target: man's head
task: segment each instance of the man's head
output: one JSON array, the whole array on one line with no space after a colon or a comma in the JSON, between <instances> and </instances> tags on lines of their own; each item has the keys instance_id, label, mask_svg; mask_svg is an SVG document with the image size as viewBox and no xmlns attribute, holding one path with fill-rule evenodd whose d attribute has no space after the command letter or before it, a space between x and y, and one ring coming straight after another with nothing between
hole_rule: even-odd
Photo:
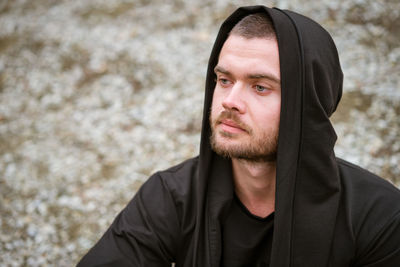
<instances>
[{"instance_id":1,"label":"man's head","mask_svg":"<svg viewBox=\"0 0 400 267\"><path fill-rule=\"evenodd\" d=\"M245 17L236 24L231 30L229 35L234 35L243 37L247 39L260 38L272 39L276 39L276 35L271 19L264 13L255 13Z\"/></svg>"},{"instance_id":2,"label":"man's head","mask_svg":"<svg viewBox=\"0 0 400 267\"><path fill-rule=\"evenodd\" d=\"M220 52L218 63L214 70L216 75L216 84L213 97L210 120L212 132L211 143L213 150L219 154L227 157L245 159L251 161L274 161L276 158L277 142L279 130L280 108L281 101L279 52L274 30L271 21L265 14L257 13L243 18L231 31Z\"/></svg>"}]
</instances>

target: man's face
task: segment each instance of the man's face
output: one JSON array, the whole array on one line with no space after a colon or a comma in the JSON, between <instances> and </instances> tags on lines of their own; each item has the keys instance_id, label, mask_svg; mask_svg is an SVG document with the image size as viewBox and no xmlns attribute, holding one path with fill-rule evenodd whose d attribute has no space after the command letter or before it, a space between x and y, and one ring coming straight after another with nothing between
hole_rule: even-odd
<instances>
[{"instance_id":1,"label":"man's face","mask_svg":"<svg viewBox=\"0 0 400 267\"><path fill-rule=\"evenodd\" d=\"M258 38L248 39L235 35L231 35L224 44L219 56L219 60L215 69L216 77L216 85L212 103L210 121L212 131L211 144L214 151L221 155L233 158L239 158L254 161L274 161L276 157L277 143L279 128L281 98L279 57L277 41L273 39Z\"/></svg>"}]
</instances>

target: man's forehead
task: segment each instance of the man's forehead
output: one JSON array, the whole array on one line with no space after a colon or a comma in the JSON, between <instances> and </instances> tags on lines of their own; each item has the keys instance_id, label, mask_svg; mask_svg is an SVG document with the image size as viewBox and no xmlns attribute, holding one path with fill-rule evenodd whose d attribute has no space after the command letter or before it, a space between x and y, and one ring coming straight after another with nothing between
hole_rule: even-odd
<instances>
[{"instance_id":1,"label":"man's forehead","mask_svg":"<svg viewBox=\"0 0 400 267\"><path fill-rule=\"evenodd\" d=\"M236 35L230 35L224 44L220 52L217 64L214 69L214 72L229 75L240 75L243 77L254 79L267 79L280 84L280 70L279 53L277 41L272 38L247 38Z\"/></svg>"}]
</instances>

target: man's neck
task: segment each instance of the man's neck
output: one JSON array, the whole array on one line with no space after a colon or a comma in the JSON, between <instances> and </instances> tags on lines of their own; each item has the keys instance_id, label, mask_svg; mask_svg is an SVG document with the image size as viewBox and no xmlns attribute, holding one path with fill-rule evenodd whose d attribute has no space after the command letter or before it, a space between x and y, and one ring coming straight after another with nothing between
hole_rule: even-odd
<instances>
[{"instance_id":1,"label":"man's neck","mask_svg":"<svg viewBox=\"0 0 400 267\"><path fill-rule=\"evenodd\" d=\"M266 217L274 211L275 201L275 192L276 170L276 162L252 162L236 159L232 159L233 177L235 191L240 200L252 214L261 217Z\"/></svg>"}]
</instances>

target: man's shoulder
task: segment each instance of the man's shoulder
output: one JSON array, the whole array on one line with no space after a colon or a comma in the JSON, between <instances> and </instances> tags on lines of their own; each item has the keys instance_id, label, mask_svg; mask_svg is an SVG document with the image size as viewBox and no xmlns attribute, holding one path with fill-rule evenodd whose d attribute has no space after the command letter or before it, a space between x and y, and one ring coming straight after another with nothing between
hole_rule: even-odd
<instances>
[{"instance_id":1,"label":"man's shoulder","mask_svg":"<svg viewBox=\"0 0 400 267\"><path fill-rule=\"evenodd\" d=\"M340 159L339 158L338 163L341 180L341 214L346 214L346 221L350 222L351 230L356 246L356 250L357 266L363 266L374 262L378 263L382 261L382 266L392 266L393 261L398 262L400 255L398 248L398 244L400 240L400 190L388 181L360 167Z\"/></svg>"},{"instance_id":2,"label":"man's shoulder","mask_svg":"<svg viewBox=\"0 0 400 267\"><path fill-rule=\"evenodd\" d=\"M149 180L156 178L162 184L164 188L171 192L174 195L187 195L193 188L194 183L197 176L198 168L199 157L198 156L186 160L178 164L161 171L156 172Z\"/></svg>"},{"instance_id":3,"label":"man's shoulder","mask_svg":"<svg viewBox=\"0 0 400 267\"><path fill-rule=\"evenodd\" d=\"M160 175L164 177L165 176L169 176L167 177L173 176L173 177L190 174L196 171L199 159L199 155L195 157L191 158L184 161L180 163L170 167L164 170L156 172Z\"/></svg>"},{"instance_id":4,"label":"man's shoulder","mask_svg":"<svg viewBox=\"0 0 400 267\"><path fill-rule=\"evenodd\" d=\"M340 159L339 158L338 163L342 187L342 206L348 213L352 222L354 233L359 233L359 235L368 238L381 231L388 225L396 221L398 225L400 216L400 190L390 182L358 166Z\"/></svg>"},{"instance_id":5,"label":"man's shoulder","mask_svg":"<svg viewBox=\"0 0 400 267\"><path fill-rule=\"evenodd\" d=\"M343 203L352 215L354 222L359 222L355 224L362 224L366 221L371 221L376 224L383 224L392 217L400 214L400 190L390 182L358 166L343 160L339 159L338 163L342 187L342 199Z\"/></svg>"},{"instance_id":6,"label":"man's shoulder","mask_svg":"<svg viewBox=\"0 0 400 267\"><path fill-rule=\"evenodd\" d=\"M385 200L385 198L390 198L393 200L400 200L400 191L394 184L356 165L346 161L342 159L337 159L340 175L341 181L344 188L348 193L357 194L362 194L369 199L373 196L383 195Z\"/></svg>"},{"instance_id":7,"label":"man's shoulder","mask_svg":"<svg viewBox=\"0 0 400 267\"><path fill-rule=\"evenodd\" d=\"M338 163L342 189L342 196L351 207L354 212L359 211L367 212L368 208L370 212L379 213L383 211L390 213L396 213L400 212L400 191L394 184L356 165L338 158Z\"/></svg>"}]
</instances>

